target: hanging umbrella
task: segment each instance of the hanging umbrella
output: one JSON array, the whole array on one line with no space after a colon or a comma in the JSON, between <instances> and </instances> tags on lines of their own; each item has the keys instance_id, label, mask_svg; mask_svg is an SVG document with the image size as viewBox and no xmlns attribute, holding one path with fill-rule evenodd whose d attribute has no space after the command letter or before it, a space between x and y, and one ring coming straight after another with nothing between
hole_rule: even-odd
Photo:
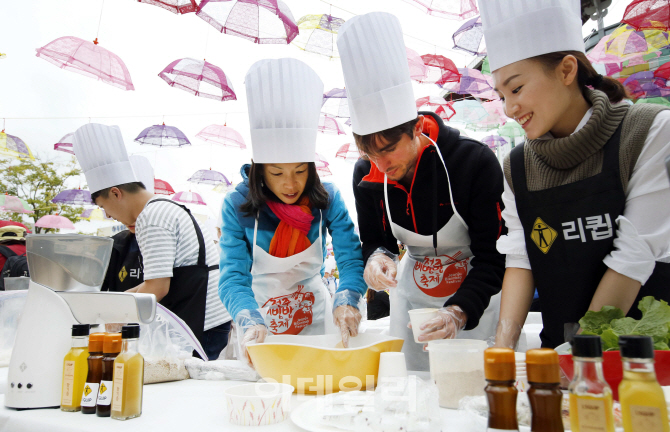
<instances>
[{"instance_id":1,"label":"hanging umbrella","mask_svg":"<svg viewBox=\"0 0 670 432\"><path fill-rule=\"evenodd\" d=\"M234 188L233 184L220 183L216 186L211 190L218 193L224 193Z\"/></svg>"},{"instance_id":2,"label":"hanging umbrella","mask_svg":"<svg viewBox=\"0 0 670 432\"><path fill-rule=\"evenodd\" d=\"M241 135L235 130L225 125L219 125L213 124L206 127L195 136L209 142L219 144L225 147L233 147L241 149L246 149L246 145Z\"/></svg>"},{"instance_id":3,"label":"hanging umbrella","mask_svg":"<svg viewBox=\"0 0 670 432\"><path fill-rule=\"evenodd\" d=\"M507 120L507 117L504 113L502 103L499 99L495 101L483 102L482 105L488 114L486 117L474 123L466 125L466 128L477 131L486 131L499 128L502 125L506 124Z\"/></svg>"},{"instance_id":4,"label":"hanging umbrella","mask_svg":"<svg viewBox=\"0 0 670 432\"><path fill-rule=\"evenodd\" d=\"M4 194L0 196L0 211L15 213L32 214L34 212L29 204L24 200L15 196Z\"/></svg>"},{"instance_id":5,"label":"hanging umbrella","mask_svg":"<svg viewBox=\"0 0 670 432\"><path fill-rule=\"evenodd\" d=\"M158 179L154 179L154 193L158 195L171 195L175 193L175 192L171 185L167 182L163 180Z\"/></svg>"},{"instance_id":6,"label":"hanging umbrella","mask_svg":"<svg viewBox=\"0 0 670 432\"><path fill-rule=\"evenodd\" d=\"M336 118L326 114L321 114L318 126L318 130L323 133L326 134L344 135L346 133L344 131L338 122Z\"/></svg>"},{"instance_id":7,"label":"hanging umbrella","mask_svg":"<svg viewBox=\"0 0 670 432\"><path fill-rule=\"evenodd\" d=\"M30 149L28 147L23 140L15 136L6 134L3 129L0 133L0 156L6 156L21 159L35 160Z\"/></svg>"},{"instance_id":8,"label":"hanging umbrella","mask_svg":"<svg viewBox=\"0 0 670 432\"><path fill-rule=\"evenodd\" d=\"M493 90L491 83L489 81L490 77L486 77L479 70L468 68L458 68L461 77L459 82L451 83L442 87L447 91L464 95L471 95L480 97L484 97L488 99L498 99L498 97Z\"/></svg>"},{"instance_id":9,"label":"hanging umbrella","mask_svg":"<svg viewBox=\"0 0 670 432\"><path fill-rule=\"evenodd\" d=\"M54 150L68 153L74 155L73 146L73 137L74 133L69 133L64 136L56 143L54 145Z\"/></svg>"},{"instance_id":10,"label":"hanging umbrella","mask_svg":"<svg viewBox=\"0 0 670 432\"><path fill-rule=\"evenodd\" d=\"M487 75L485 76L490 76L491 74L490 66L489 62L488 57L485 57L482 63L482 67L481 70L482 74Z\"/></svg>"},{"instance_id":11,"label":"hanging umbrella","mask_svg":"<svg viewBox=\"0 0 670 432\"><path fill-rule=\"evenodd\" d=\"M479 12L477 8L476 0L404 0L407 2L419 8L430 15L443 18L457 20L463 20L477 15Z\"/></svg>"},{"instance_id":12,"label":"hanging umbrella","mask_svg":"<svg viewBox=\"0 0 670 432\"><path fill-rule=\"evenodd\" d=\"M91 42L72 36L67 36L56 39L43 47L36 49L36 56L48 61L62 69L69 70L101 81L107 84L126 90L134 90L129 72L124 62L115 54L99 46L97 40Z\"/></svg>"},{"instance_id":13,"label":"hanging umbrella","mask_svg":"<svg viewBox=\"0 0 670 432\"><path fill-rule=\"evenodd\" d=\"M156 125L145 128L135 139L135 141L141 144L153 145L161 147L180 147L184 145L192 145L183 132L176 127L171 126L167 126L163 123L162 125Z\"/></svg>"},{"instance_id":14,"label":"hanging umbrella","mask_svg":"<svg viewBox=\"0 0 670 432\"><path fill-rule=\"evenodd\" d=\"M196 15L207 22L222 33L229 34L246 39L258 44L289 44L298 35L299 29L290 10L282 0L203 0L200 4Z\"/></svg>"},{"instance_id":15,"label":"hanging umbrella","mask_svg":"<svg viewBox=\"0 0 670 432\"><path fill-rule=\"evenodd\" d=\"M636 73L624 80L623 84L626 88L632 99L670 96L670 89L666 85L666 79L655 77L653 72L647 71Z\"/></svg>"},{"instance_id":16,"label":"hanging umbrella","mask_svg":"<svg viewBox=\"0 0 670 432\"><path fill-rule=\"evenodd\" d=\"M664 64L657 68L654 72L654 76L658 78L661 78L667 81L670 80L670 62Z\"/></svg>"},{"instance_id":17,"label":"hanging umbrella","mask_svg":"<svg viewBox=\"0 0 670 432\"><path fill-rule=\"evenodd\" d=\"M454 43L454 48L459 49L474 55L483 55L484 50L480 48L483 37L483 32L481 20L481 17L475 17L466 22L451 36Z\"/></svg>"},{"instance_id":18,"label":"hanging umbrella","mask_svg":"<svg viewBox=\"0 0 670 432\"><path fill-rule=\"evenodd\" d=\"M449 82L459 82L461 77L459 72L453 61L443 56L439 55L425 54L427 55L420 56L427 68L427 74L425 79L419 82L426 83L434 83L439 85L443 85Z\"/></svg>"},{"instance_id":19,"label":"hanging umbrella","mask_svg":"<svg viewBox=\"0 0 670 432\"><path fill-rule=\"evenodd\" d=\"M211 170L199 170L192 175L188 180L189 182L196 183L200 183L217 185L224 182L227 186L232 184L222 173Z\"/></svg>"},{"instance_id":20,"label":"hanging umbrella","mask_svg":"<svg viewBox=\"0 0 670 432\"><path fill-rule=\"evenodd\" d=\"M169 11L176 14L184 14L194 12L197 10L197 5L195 0L138 0L138 2L153 5Z\"/></svg>"},{"instance_id":21,"label":"hanging umbrella","mask_svg":"<svg viewBox=\"0 0 670 432\"><path fill-rule=\"evenodd\" d=\"M321 112L332 117L349 118L350 115L346 93L345 89L334 88L324 94Z\"/></svg>"},{"instance_id":22,"label":"hanging umbrella","mask_svg":"<svg viewBox=\"0 0 670 432\"><path fill-rule=\"evenodd\" d=\"M222 101L237 100L232 84L225 74L222 69L210 63L190 58L182 58L174 61L164 68L158 75L171 86L183 90L196 96Z\"/></svg>"},{"instance_id":23,"label":"hanging umbrella","mask_svg":"<svg viewBox=\"0 0 670 432\"><path fill-rule=\"evenodd\" d=\"M412 79L418 82L425 80L428 72L427 68L423 60L419 54L415 51L411 49L406 47L406 50L411 79Z\"/></svg>"},{"instance_id":24,"label":"hanging umbrella","mask_svg":"<svg viewBox=\"0 0 670 432\"><path fill-rule=\"evenodd\" d=\"M475 123L487 117L488 113L484 108L480 102L473 100L461 100L453 103L453 107L457 113L451 119L452 122L458 122L467 124L471 123Z\"/></svg>"},{"instance_id":25,"label":"hanging umbrella","mask_svg":"<svg viewBox=\"0 0 670 432\"><path fill-rule=\"evenodd\" d=\"M605 45L605 53L615 55L620 57L633 54L648 54L652 52L668 46L670 43L668 40L668 33L658 30L643 30L637 31L629 25L618 27L609 37Z\"/></svg>"},{"instance_id":26,"label":"hanging umbrella","mask_svg":"<svg viewBox=\"0 0 670 432\"><path fill-rule=\"evenodd\" d=\"M173 201L185 203L190 204L202 205L206 205L202 197L197 193L189 191L188 192L184 191L180 191L175 194L172 198Z\"/></svg>"},{"instance_id":27,"label":"hanging umbrella","mask_svg":"<svg viewBox=\"0 0 670 432\"><path fill-rule=\"evenodd\" d=\"M670 101L668 97L654 97L652 98L642 98L637 100L635 104L644 104L642 103L657 104L662 105L670 107Z\"/></svg>"},{"instance_id":28,"label":"hanging umbrella","mask_svg":"<svg viewBox=\"0 0 670 432\"><path fill-rule=\"evenodd\" d=\"M47 215L42 217L35 222L35 227L55 229L75 229L74 224L68 219L62 216L56 215Z\"/></svg>"},{"instance_id":29,"label":"hanging umbrella","mask_svg":"<svg viewBox=\"0 0 670 432\"><path fill-rule=\"evenodd\" d=\"M511 143L514 143L517 137L521 137L525 136L525 132L521 126L517 122L513 121L508 121L505 125L498 129L498 134L501 136L509 139Z\"/></svg>"},{"instance_id":30,"label":"hanging umbrella","mask_svg":"<svg viewBox=\"0 0 670 432\"><path fill-rule=\"evenodd\" d=\"M344 144L338 149L335 157L344 159L346 161L356 161L361 157L360 152L354 144Z\"/></svg>"},{"instance_id":31,"label":"hanging umbrella","mask_svg":"<svg viewBox=\"0 0 670 432\"><path fill-rule=\"evenodd\" d=\"M80 219L91 221L97 220L99 221L106 220L110 220L113 218L108 217L103 209L88 209L83 211L79 218Z\"/></svg>"},{"instance_id":32,"label":"hanging umbrella","mask_svg":"<svg viewBox=\"0 0 670 432\"><path fill-rule=\"evenodd\" d=\"M437 114L444 120L449 121L456 113L453 107L453 103L448 101L441 97L431 96L426 96L416 100L417 111L427 111L425 110L433 111Z\"/></svg>"},{"instance_id":33,"label":"hanging umbrella","mask_svg":"<svg viewBox=\"0 0 670 432\"><path fill-rule=\"evenodd\" d=\"M666 0L633 0L627 7L625 11L621 22L629 25L637 30L648 29L670 30L670 1Z\"/></svg>"},{"instance_id":34,"label":"hanging umbrella","mask_svg":"<svg viewBox=\"0 0 670 432\"><path fill-rule=\"evenodd\" d=\"M86 190L76 189L70 190L65 190L59 193L51 200L53 203L73 205L88 205L92 204L90 191Z\"/></svg>"},{"instance_id":35,"label":"hanging umbrella","mask_svg":"<svg viewBox=\"0 0 670 432\"><path fill-rule=\"evenodd\" d=\"M326 161L325 158L316 153L316 157L315 162L317 172L321 178L322 177L332 175L332 173L329 168L329 162Z\"/></svg>"},{"instance_id":36,"label":"hanging umbrella","mask_svg":"<svg viewBox=\"0 0 670 432\"><path fill-rule=\"evenodd\" d=\"M328 13L321 15L308 15L304 16L298 20L299 35L294 39L292 43L304 51L319 54L331 58L338 58L339 54L336 43L336 36L340 28L345 22L343 19L334 17Z\"/></svg>"},{"instance_id":37,"label":"hanging umbrella","mask_svg":"<svg viewBox=\"0 0 670 432\"><path fill-rule=\"evenodd\" d=\"M490 135L485 137L481 140L481 141L494 151L500 147L504 146L505 145L509 142L502 137L497 135Z\"/></svg>"}]
</instances>

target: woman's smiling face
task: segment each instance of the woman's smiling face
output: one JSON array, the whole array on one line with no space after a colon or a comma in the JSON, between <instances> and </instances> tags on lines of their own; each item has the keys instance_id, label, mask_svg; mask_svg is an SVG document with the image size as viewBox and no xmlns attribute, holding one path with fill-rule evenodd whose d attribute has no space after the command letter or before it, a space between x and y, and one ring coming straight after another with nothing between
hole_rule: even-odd
<instances>
[{"instance_id":1,"label":"woman's smiling face","mask_svg":"<svg viewBox=\"0 0 670 432\"><path fill-rule=\"evenodd\" d=\"M266 185L280 200L286 204L295 204L302 195L309 177L308 163L278 163L276 164L263 164L263 178Z\"/></svg>"}]
</instances>

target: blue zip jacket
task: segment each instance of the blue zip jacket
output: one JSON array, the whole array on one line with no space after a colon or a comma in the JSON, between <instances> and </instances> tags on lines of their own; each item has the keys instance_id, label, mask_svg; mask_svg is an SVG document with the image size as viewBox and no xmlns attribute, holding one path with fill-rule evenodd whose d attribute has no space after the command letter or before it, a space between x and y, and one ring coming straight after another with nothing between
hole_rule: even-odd
<instances>
[{"instance_id":1,"label":"blue zip jacket","mask_svg":"<svg viewBox=\"0 0 670 432\"><path fill-rule=\"evenodd\" d=\"M245 217L240 208L245 201L249 190L248 181L249 164L244 164L241 170L243 181L236 186L235 190L227 194L222 205L222 227L220 263L219 296L232 317L236 319L239 312L246 309L254 310L260 307L256 301L251 287L253 278L250 272L253 260L252 253L255 217ZM326 228L332 237L333 248L340 275L340 282L337 292L348 290L363 295L367 288L363 276L364 266L360 241L339 190L331 183L322 183L330 198L327 208L321 211L323 220L321 233L324 259L326 255ZM267 252L280 220L266 205L260 212L257 237L257 245ZM319 209L312 208L314 219L308 234L308 238L312 244L316 241L319 227ZM349 300L335 305L349 304L357 308L354 296L344 296ZM320 275L324 274L323 264Z\"/></svg>"}]
</instances>

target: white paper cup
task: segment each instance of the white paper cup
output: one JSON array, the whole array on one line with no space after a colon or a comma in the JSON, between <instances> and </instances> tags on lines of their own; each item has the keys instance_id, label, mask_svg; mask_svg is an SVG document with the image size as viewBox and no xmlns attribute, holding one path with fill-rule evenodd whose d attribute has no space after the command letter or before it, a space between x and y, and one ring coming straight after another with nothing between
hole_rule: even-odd
<instances>
[{"instance_id":1,"label":"white paper cup","mask_svg":"<svg viewBox=\"0 0 670 432\"><path fill-rule=\"evenodd\" d=\"M378 374L378 380L381 380L389 378L401 378L408 377L404 353L400 352L384 352L380 354L380 358Z\"/></svg>"},{"instance_id":2,"label":"white paper cup","mask_svg":"<svg viewBox=\"0 0 670 432\"><path fill-rule=\"evenodd\" d=\"M228 388L224 390L229 416L228 420L232 424L247 426L257 426L273 424L283 421L289 416L291 396L295 388L290 385L282 383L255 383L251 384L244 384Z\"/></svg>"},{"instance_id":3,"label":"white paper cup","mask_svg":"<svg viewBox=\"0 0 670 432\"><path fill-rule=\"evenodd\" d=\"M428 343L426 342L420 342L418 339L423 332L420 328L424 323L438 316L438 308L424 308L422 309L415 309L409 311L409 315L415 342L418 343Z\"/></svg>"}]
</instances>

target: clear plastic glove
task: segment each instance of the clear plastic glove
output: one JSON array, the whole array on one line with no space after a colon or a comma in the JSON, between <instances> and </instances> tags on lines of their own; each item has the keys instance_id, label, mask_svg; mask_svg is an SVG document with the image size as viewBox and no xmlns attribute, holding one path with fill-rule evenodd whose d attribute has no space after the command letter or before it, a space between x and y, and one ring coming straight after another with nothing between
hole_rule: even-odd
<instances>
[{"instance_id":1,"label":"clear plastic glove","mask_svg":"<svg viewBox=\"0 0 670 432\"><path fill-rule=\"evenodd\" d=\"M237 337L239 345L240 360L245 362L254 367L246 347L251 342L263 343L267 335L268 330L264 322L263 313L261 309L251 310L246 309L239 312L235 319L237 332Z\"/></svg>"},{"instance_id":2,"label":"clear plastic glove","mask_svg":"<svg viewBox=\"0 0 670 432\"><path fill-rule=\"evenodd\" d=\"M497 325L495 340L495 347L499 347L510 348L516 350L523 326L510 319L500 319Z\"/></svg>"},{"instance_id":3,"label":"clear plastic glove","mask_svg":"<svg viewBox=\"0 0 670 432\"><path fill-rule=\"evenodd\" d=\"M358 335L358 329L361 319L361 312L356 308L349 305L343 305L336 308L333 313L333 319L336 326L340 329L342 340L342 344L344 348L349 348L349 338L354 337Z\"/></svg>"},{"instance_id":4,"label":"clear plastic glove","mask_svg":"<svg viewBox=\"0 0 670 432\"><path fill-rule=\"evenodd\" d=\"M380 247L368 258L364 272L364 279L368 287L376 291L382 291L397 286L396 276L397 272L397 257L392 259L386 254L389 253Z\"/></svg>"},{"instance_id":5,"label":"clear plastic glove","mask_svg":"<svg viewBox=\"0 0 670 432\"><path fill-rule=\"evenodd\" d=\"M419 341L424 342L441 339L452 339L456 337L465 326L467 321L467 315L459 306L451 305L437 310L438 316L422 324L420 328L423 332L419 337ZM407 327L412 328L410 322ZM425 350L427 345L423 345Z\"/></svg>"}]
</instances>

